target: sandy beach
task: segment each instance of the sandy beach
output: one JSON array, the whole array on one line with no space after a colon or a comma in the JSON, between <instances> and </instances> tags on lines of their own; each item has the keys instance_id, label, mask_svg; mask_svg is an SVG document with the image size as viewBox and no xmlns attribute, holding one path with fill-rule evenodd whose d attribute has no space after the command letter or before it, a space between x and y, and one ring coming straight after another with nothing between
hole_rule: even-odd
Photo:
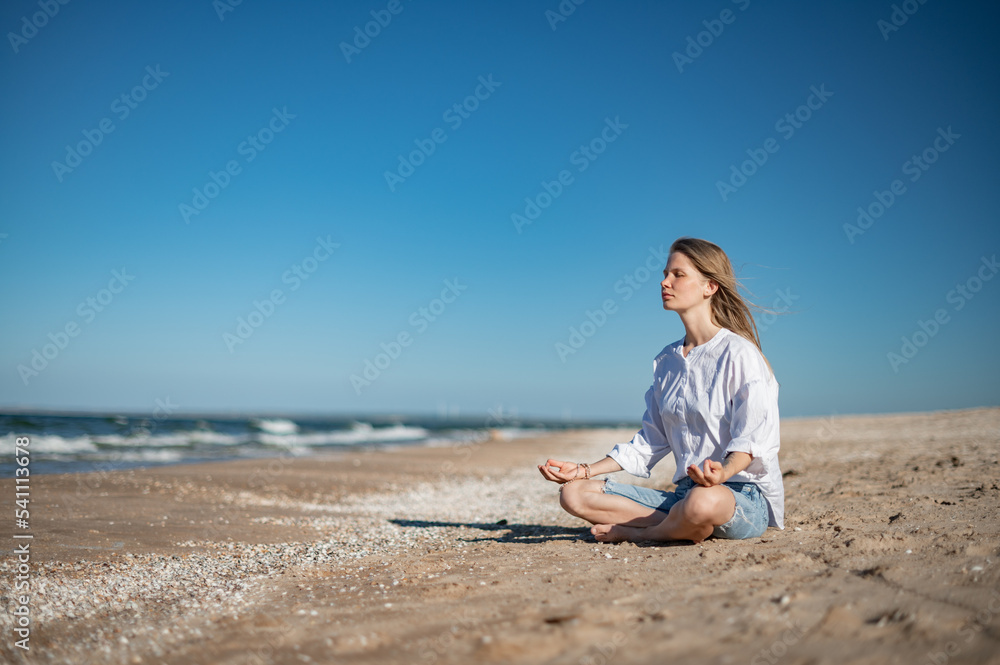
<instances>
[{"instance_id":1,"label":"sandy beach","mask_svg":"<svg viewBox=\"0 0 1000 665\"><path fill-rule=\"evenodd\" d=\"M786 527L753 540L603 545L591 538L586 524L559 509L557 486L542 479L535 466L549 457L594 462L635 430L588 430L451 447L337 453L326 457L281 458L31 478L30 652L15 647L16 545L9 534L0 570L0 593L4 606L0 660L12 663L665 663L993 663L1000 661L1000 408L783 421L781 461L786 491ZM623 482L668 488L674 468L665 460L647 481L616 473ZM14 533L14 480L0 479L3 510Z\"/></svg>"}]
</instances>

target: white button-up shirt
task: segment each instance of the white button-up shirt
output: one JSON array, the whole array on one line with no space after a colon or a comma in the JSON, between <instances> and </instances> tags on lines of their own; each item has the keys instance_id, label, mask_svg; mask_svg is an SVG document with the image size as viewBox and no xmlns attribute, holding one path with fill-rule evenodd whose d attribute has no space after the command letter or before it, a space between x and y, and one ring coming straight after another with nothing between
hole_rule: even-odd
<instances>
[{"instance_id":1,"label":"white button-up shirt","mask_svg":"<svg viewBox=\"0 0 1000 665\"><path fill-rule=\"evenodd\" d=\"M769 525L783 529L784 491L778 460L779 438L778 384L757 347L741 336L723 327L710 341L692 348L685 359L682 339L664 348L653 361L653 383L645 395L646 405L642 428L630 442L616 445L609 455L626 471L638 477L649 477L652 466L672 451L676 462L675 483L687 476L687 467L693 464L702 466L706 458L721 462L728 453L736 451L749 453L753 458L748 468L726 481L756 483L769 505Z\"/></svg>"}]
</instances>

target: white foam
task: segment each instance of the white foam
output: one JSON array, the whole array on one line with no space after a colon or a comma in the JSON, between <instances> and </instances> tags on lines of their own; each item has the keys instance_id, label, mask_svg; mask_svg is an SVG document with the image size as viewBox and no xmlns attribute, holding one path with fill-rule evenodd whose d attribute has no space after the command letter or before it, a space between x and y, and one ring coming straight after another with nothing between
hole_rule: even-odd
<instances>
[{"instance_id":1,"label":"white foam","mask_svg":"<svg viewBox=\"0 0 1000 665\"><path fill-rule=\"evenodd\" d=\"M508 440L536 436L541 436L547 434L548 430L541 428L504 427L506 428L496 428L493 430L496 434L497 438L504 440Z\"/></svg>"},{"instance_id":2,"label":"white foam","mask_svg":"<svg viewBox=\"0 0 1000 665\"><path fill-rule=\"evenodd\" d=\"M94 443L105 446L138 447L145 447L154 448L187 446L189 442L188 437L182 433L153 435L135 434L126 436L115 434L97 436L93 437Z\"/></svg>"},{"instance_id":3,"label":"white foam","mask_svg":"<svg viewBox=\"0 0 1000 665\"><path fill-rule=\"evenodd\" d=\"M87 435L67 438L56 435L43 435L37 434L30 436L30 443L27 448L31 453L54 454L71 454L89 452L93 452L98 449ZM20 436L12 432L0 439L0 454L7 458L13 455L15 450L15 440Z\"/></svg>"},{"instance_id":4,"label":"white foam","mask_svg":"<svg viewBox=\"0 0 1000 665\"><path fill-rule=\"evenodd\" d=\"M294 422L287 419L252 419L250 425L268 434L281 435L293 434L299 431L299 426Z\"/></svg>"},{"instance_id":5,"label":"white foam","mask_svg":"<svg viewBox=\"0 0 1000 665\"><path fill-rule=\"evenodd\" d=\"M195 430L181 433L194 443L228 446L238 445L249 441L250 437L246 435L236 435L220 433L206 430Z\"/></svg>"},{"instance_id":6,"label":"white foam","mask_svg":"<svg viewBox=\"0 0 1000 665\"><path fill-rule=\"evenodd\" d=\"M314 432L301 434L276 435L263 433L255 437L263 444L282 447L307 446L352 445L371 443L402 441L413 441L427 438L428 432L424 428L399 425L381 428L375 428L364 423L349 430L337 431Z\"/></svg>"},{"instance_id":7,"label":"white foam","mask_svg":"<svg viewBox=\"0 0 1000 665\"><path fill-rule=\"evenodd\" d=\"M144 462L167 463L179 462L186 456L182 451L167 449L146 449L148 450L130 451L126 451L121 453L116 456L116 461L127 462Z\"/></svg>"}]
</instances>

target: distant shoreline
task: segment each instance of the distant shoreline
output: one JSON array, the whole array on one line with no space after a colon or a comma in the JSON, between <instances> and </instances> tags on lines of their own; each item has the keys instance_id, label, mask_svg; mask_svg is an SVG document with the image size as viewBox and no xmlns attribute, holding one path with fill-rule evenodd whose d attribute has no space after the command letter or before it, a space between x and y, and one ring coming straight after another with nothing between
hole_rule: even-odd
<instances>
[{"instance_id":1,"label":"distant shoreline","mask_svg":"<svg viewBox=\"0 0 1000 665\"><path fill-rule=\"evenodd\" d=\"M502 427L509 423L531 424L556 428L572 428L578 426L591 428L640 426L641 416L635 419L608 419L565 418L525 415L488 413L468 415L444 416L434 413L404 412L382 413L358 412L288 412L246 411L234 412L192 411L177 411L164 418L168 420L222 420L235 421L255 419L284 419L310 421L325 420L356 420L381 424L389 424L406 420L436 421L446 425L458 424L468 426L477 423L482 427ZM37 416L99 418L109 418L122 417L140 419L153 417L152 410L129 410L39 409L0 407L0 416Z\"/></svg>"},{"instance_id":2,"label":"distant shoreline","mask_svg":"<svg viewBox=\"0 0 1000 665\"><path fill-rule=\"evenodd\" d=\"M186 420L230 420L234 421L251 419L332 420L357 420L388 425L402 420L415 419L445 423L488 423L483 427L502 426L508 421L543 425L554 428L611 428L641 426L641 416L634 418L564 418L552 416L522 415L504 415L499 423L496 415L488 412L480 414L445 416L436 413L406 412L326 412L306 411L302 412L260 411L180 411L170 414L169 419ZM59 409L0 406L0 416L52 416L110 418L118 417L137 418L150 418L153 410L124 409L114 410ZM1000 408L1000 404L981 405L936 409L920 409L878 412L854 412L780 416L783 421L861 417L947 413L965 411L976 411Z\"/></svg>"}]
</instances>

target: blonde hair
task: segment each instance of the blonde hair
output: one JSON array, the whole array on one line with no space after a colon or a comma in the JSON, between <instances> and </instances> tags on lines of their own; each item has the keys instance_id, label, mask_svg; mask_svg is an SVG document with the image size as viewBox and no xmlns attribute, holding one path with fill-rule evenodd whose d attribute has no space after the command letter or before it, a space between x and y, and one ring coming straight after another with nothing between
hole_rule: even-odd
<instances>
[{"instance_id":1,"label":"blonde hair","mask_svg":"<svg viewBox=\"0 0 1000 665\"><path fill-rule=\"evenodd\" d=\"M750 309L758 307L741 296L738 289L742 286L735 276L730 260L724 251L714 243L698 238L683 237L676 240L670 247L670 253L679 252L685 255L702 275L718 285L718 289L711 299L711 312L714 323L743 337L755 345L770 369L770 365L763 353L757 328Z\"/></svg>"}]
</instances>

